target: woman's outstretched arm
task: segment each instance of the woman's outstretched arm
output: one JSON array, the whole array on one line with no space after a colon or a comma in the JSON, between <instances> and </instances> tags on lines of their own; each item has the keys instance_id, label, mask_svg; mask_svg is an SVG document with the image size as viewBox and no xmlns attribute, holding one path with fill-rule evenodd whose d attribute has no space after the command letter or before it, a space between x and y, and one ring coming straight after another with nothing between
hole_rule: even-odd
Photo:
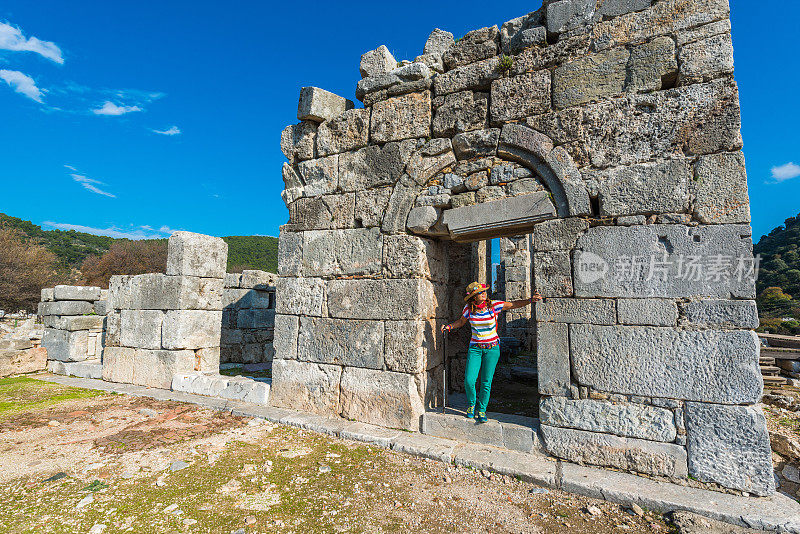
<instances>
[{"instance_id":1,"label":"woman's outstretched arm","mask_svg":"<svg viewBox=\"0 0 800 534\"><path fill-rule=\"evenodd\" d=\"M448 331L454 329L460 328L462 326L467 323L467 318L466 318L462 316L456 321L455 322L448 325L448 324L442 326L442 332Z\"/></svg>"},{"instance_id":2,"label":"woman's outstretched arm","mask_svg":"<svg viewBox=\"0 0 800 534\"><path fill-rule=\"evenodd\" d=\"M507 310L521 308L533 303L534 302L543 300L538 291L535 291L530 299L526 299L506 302L503 306L503 311Z\"/></svg>"}]
</instances>

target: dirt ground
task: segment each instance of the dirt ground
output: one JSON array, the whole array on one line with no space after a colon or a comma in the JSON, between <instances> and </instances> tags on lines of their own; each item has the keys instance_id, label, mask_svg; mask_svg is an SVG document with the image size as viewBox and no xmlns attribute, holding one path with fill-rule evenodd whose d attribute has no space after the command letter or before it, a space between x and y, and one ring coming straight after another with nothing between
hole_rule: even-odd
<instances>
[{"instance_id":1,"label":"dirt ground","mask_svg":"<svg viewBox=\"0 0 800 534\"><path fill-rule=\"evenodd\" d=\"M794 408L790 410L777 405L765 405L764 410L768 429L771 434L779 434L788 437L796 443L800 443L800 410L796 410L796 406L800 401L800 388L789 386L778 388L773 388L765 392L771 394L778 394L793 399ZM800 457L786 457L773 452L773 464L777 473L779 485L777 490L793 498L800 500Z\"/></svg>"},{"instance_id":2,"label":"dirt ground","mask_svg":"<svg viewBox=\"0 0 800 534\"><path fill-rule=\"evenodd\" d=\"M422 532L605 533L618 532L641 533L674 531L661 515L541 488L506 477L412 457L361 444L348 442L256 419L236 417L184 404L80 390L24 378L0 380L0 532L27 533L134 533L369 532Z\"/></svg>"}]
</instances>

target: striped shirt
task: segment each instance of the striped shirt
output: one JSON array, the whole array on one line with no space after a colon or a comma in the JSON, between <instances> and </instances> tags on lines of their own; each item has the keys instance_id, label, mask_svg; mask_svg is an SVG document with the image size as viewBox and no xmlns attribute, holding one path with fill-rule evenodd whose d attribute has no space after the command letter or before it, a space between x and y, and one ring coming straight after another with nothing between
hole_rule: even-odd
<instances>
[{"instance_id":1,"label":"striped shirt","mask_svg":"<svg viewBox=\"0 0 800 534\"><path fill-rule=\"evenodd\" d=\"M493 301L487 302L487 306L471 315L469 303L465 306L462 313L463 317L468 319L470 323L472 334L470 345L482 345L487 344L491 345L499 342L499 338L497 332L497 316L503 309L505 301Z\"/></svg>"}]
</instances>

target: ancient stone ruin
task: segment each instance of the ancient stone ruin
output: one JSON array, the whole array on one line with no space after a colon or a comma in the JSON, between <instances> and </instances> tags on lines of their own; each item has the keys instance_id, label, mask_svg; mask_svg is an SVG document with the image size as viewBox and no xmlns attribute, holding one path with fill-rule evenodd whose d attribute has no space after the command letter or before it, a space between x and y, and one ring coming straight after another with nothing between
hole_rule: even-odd
<instances>
[{"instance_id":1,"label":"ancient stone ruin","mask_svg":"<svg viewBox=\"0 0 800 534\"><path fill-rule=\"evenodd\" d=\"M441 404L444 353L438 327L459 317L465 283L490 280L487 239L506 237L506 298L520 298L533 288L546 297L529 318L524 312L506 317L507 327L537 349L542 441L547 454L568 460L678 479L691 478L759 496L775 492L765 418L755 405L761 397L751 230L727 0L560 0L505 24L472 31L456 41L451 33L435 29L416 59L398 62L384 46L362 55L356 95L365 107L315 87L302 88L296 123L282 133L284 197L291 220L281 228L271 404L416 431L427 412ZM467 341L453 338L448 358L456 363Z\"/></svg>"}]
</instances>

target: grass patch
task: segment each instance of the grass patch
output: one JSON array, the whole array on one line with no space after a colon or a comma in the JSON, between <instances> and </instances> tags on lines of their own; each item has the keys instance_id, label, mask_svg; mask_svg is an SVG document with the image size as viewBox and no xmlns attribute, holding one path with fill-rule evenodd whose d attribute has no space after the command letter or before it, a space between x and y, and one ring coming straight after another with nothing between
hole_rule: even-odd
<instances>
[{"instance_id":1,"label":"grass patch","mask_svg":"<svg viewBox=\"0 0 800 534\"><path fill-rule=\"evenodd\" d=\"M95 397L107 394L101 391L77 388L41 381L26 377L0 378L0 420L4 419L19 413L51 406L69 400Z\"/></svg>"}]
</instances>

